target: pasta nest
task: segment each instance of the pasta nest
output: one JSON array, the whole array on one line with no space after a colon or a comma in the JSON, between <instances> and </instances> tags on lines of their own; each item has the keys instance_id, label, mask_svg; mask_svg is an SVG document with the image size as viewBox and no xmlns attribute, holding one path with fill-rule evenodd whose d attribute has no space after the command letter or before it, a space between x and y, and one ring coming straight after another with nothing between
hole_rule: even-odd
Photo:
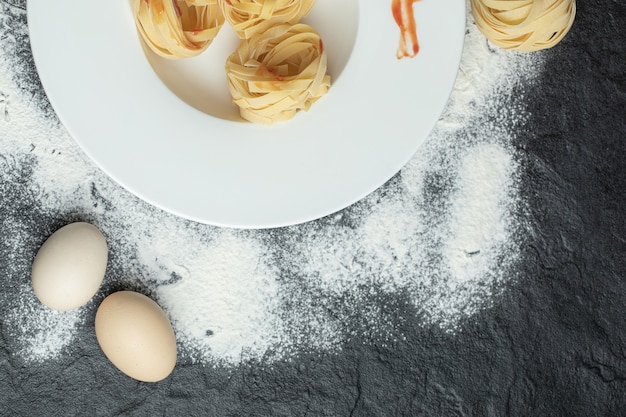
<instances>
[{"instance_id":1,"label":"pasta nest","mask_svg":"<svg viewBox=\"0 0 626 417\"><path fill-rule=\"evenodd\" d=\"M244 39L251 38L254 34L262 32L277 24L286 23L296 24L303 17L308 14L314 4L314 0L219 0L225 18L235 31L239 38Z\"/></svg>"},{"instance_id":2,"label":"pasta nest","mask_svg":"<svg viewBox=\"0 0 626 417\"><path fill-rule=\"evenodd\" d=\"M282 24L273 27L248 39L242 40L236 50L227 58L226 67L228 86L234 103L238 105L242 118L252 122L268 125L276 121L284 121L292 118L298 110L308 110L310 106L328 91L330 84L330 76L326 74L327 60L322 41L318 33L308 25L299 23L294 25Z\"/></svg>"},{"instance_id":3,"label":"pasta nest","mask_svg":"<svg viewBox=\"0 0 626 417\"><path fill-rule=\"evenodd\" d=\"M153 52L163 57L171 59L187 58L197 56L205 50L217 35L224 22L224 17L216 0L131 0L131 5L133 9L138 30L145 42Z\"/></svg>"},{"instance_id":4,"label":"pasta nest","mask_svg":"<svg viewBox=\"0 0 626 417\"><path fill-rule=\"evenodd\" d=\"M530 52L553 47L566 35L573 23L576 11L575 0L471 0L473 17L479 30L494 44L504 49L510 49L522 52Z\"/></svg>"}]
</instances>

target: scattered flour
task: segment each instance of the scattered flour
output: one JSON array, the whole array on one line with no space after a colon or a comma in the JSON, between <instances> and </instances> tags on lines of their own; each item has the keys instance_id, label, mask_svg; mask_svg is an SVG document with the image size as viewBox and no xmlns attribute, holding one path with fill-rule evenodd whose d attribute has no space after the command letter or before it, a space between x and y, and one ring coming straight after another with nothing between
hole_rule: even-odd
<instances>
[{"instance_id":1,"label":"scattered flour","mask_svg":"<svg viewBox=\"0 0 626 417\"><path fill-rule=\"evenodd\" d=\"M452 197L448 236L444 244L443 254L445 263L449 266L453 284L462 284L473 281L480 280L486 270L494 269L499 253L510 239L510 232L507 228L507 219L512 214L507 204L511 196L507 195L512 168L512 158L503 148L493 145L480 145L475 149L471 150L461 161L455 193Z\"/></svg>"},{"instance_id":2,"label":"scattered flour","mask_svg":"<svg viewBox=\"0 0 626 417\"><path fill-rule=\"evenodd\" d=\"M15 353L27 361L35 363L51 359L58 358L73 341L78 326L84 318L83 310L79 309L68 312L54 311L47 308L36 299L29 285L22 285L17 293L4 317L5 323L5 336L16 341Z\"/></svg>"},{"instance_id":3,"label":"scattered flour","mask_svg":"<svg viewBox=\"0 0 626 417\"><path fill-rule=\"evenodd\" d=\"M262 357L270 345L279 345L282 326L280 317L276 315L279 293L276 281L276 272L263 257L264 248L255 241L243 239L230 230L223 230L210 246L191 248L194 252L185 257L185 267L179 269L179 280L169 285L159 285L157 292L158 301L170 315L177 331L178 340L187 345L193 346L193 352L189 351L195 359L232 362L238 362L241 358ZM151 276L159 276L155 270ZM158 248L158 253L164 252Z\"/></svg>"},{"instance_id":4,"label":"scattered flour","mask_svg":"<svg viewBox=\"0 0 626 417\"><path fill-rule=\"evenodd\" d=\"M5 155L32 157L32 175L23 180L45 214L55 219L88 219L103 231L109 243L111 254L102 292L127 285L145 289L162 305L174 325L183 359L193 362L228 365L250 360L287 359L297 352L340 349L343 342L354 337L379 340L403 338L400 329L407 318L398 313L404 300L414 307L424 325L454 331L462 320L489 306L498 287L502 287L513 275L524 225L519 215L519 159L514 149L515 133L527 116L520 90L512 91L541 71L541 54L522 55L491 48L469 19L464 52L456 85L443 116L422 148L396 177L364 200L341 212L307 224L269 231L236 231L197 224L169 215L137 199L112 182L87 159L59 123L12 80L13 64L22 57L16 51L24 19L6 19L24 11L1 4L0 23L0 141ZM13 323L2 328L13 352L31 362L57 358L74 338L79 324L96 311L86 307L70 313L54 313L39 305L29 288L29 257L20 262L8 264L5 279L18 283L0 291L0 299L8 304ZM19 226L4 219L3 236L13 233ZM34 69L23 77L36 77ZM0 171L0 179L8 178L7 173ZM2 256L19 256L9 251Z\"/></svg>"}]
</instances>

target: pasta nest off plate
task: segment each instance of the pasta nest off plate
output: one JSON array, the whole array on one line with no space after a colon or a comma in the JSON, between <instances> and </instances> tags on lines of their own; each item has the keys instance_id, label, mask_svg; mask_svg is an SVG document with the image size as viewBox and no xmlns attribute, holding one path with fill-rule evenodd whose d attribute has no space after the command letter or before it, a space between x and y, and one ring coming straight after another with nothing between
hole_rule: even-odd
<instances>
[{"instance_id":1,"label":"pasta nest off plate","mask_svg":"<svg viewBox=\"0 0 626 417\"><path fill-rule=\"evenodd\" d=\"M308 25L300 23L295 25L283 24L274 26L248 39L242 40L235 52L230 55L226 63L226 67L228 86L234 102L239 106L241 116L246 120L267 125L276 121L287 120L293 117L298 110L308 110L310 106L328 91L330 84L330 76L326 74L326 56L320 35Z\"/></svg>"},{"instance_id":2,"label":"pasta nest off plate","mask_svg":"<svg viewBox=\"0 0 626 417\"><path fill-rule=\"evenodd\" d=\"M494 44L505 49L510 49L522 52L530 52L549 48L555 45L567 34L573 23L576 10L575 0L471 0L473 17L479 30Z\"/></svg>"},{"instance_id":3,"label":"pasta nest off plate","mask_svg":"<svg viewBox=\"0 0 626 417\"><path fill-rule=\"evenodd\" d=\"M216 0L131 0L131 4L139 32L150 49L158 55L166 58L175 59L193 57L198 55L206 49L217 35L224 22L224 17Z\"/></svg>"}]
</instances>

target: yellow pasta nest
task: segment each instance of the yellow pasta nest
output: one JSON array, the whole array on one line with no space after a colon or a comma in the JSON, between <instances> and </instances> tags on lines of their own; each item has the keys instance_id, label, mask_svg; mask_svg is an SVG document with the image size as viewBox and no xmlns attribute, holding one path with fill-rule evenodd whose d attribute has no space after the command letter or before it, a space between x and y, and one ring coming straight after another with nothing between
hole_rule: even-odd
<instances>
[{"instance_id":1,"label":"yellow pasta nest","mask_svg":"<svg viewBox=\"0 0 626 417\"><path fill-rule=\"evenodd\" d=\"M206 49L217 35L224 22L224 17L216 0L130 0L139 32L147 45L157 54L163 57L173 59L193 57L198 55Z\"/></svg>"},{"instance_id":2,"label":"yellow pasta nest","mask_svg":"<svg viewBox=\"0 0 626 417\"><path fill-rule=\"evenodd\" d=\"M510 49L522 52L530 52L550 48L555 45L567 34L573 23L576 10L575 0L471 0L473 17L479 30L494 44L504 49Z\"/></svg>"},{"instance_id":3,"label":"yellow pasta nest","mask_svg":"<svg viewBox=\"0 0 626 417\"><path fill-rule=\"evenodd\" d=\"M287 23L295 24L310 11L314 3L314 0L219 0L224 15L226 19L231 25L239 37L239 38L246 39L266 30L276 24Z\"/></svg>"},{"instance_id":4,"label":"yellow pasta nest","mask_svg":"<svg viewBox=\"0 0 626 417\"><path fill-rule=\"evenodd\" d=\"M248 39L242 40L236 51L230 55L226 63L226 67L228 86L234 102L239 106L241 116L248 121L268 125L276 121L283 121L292 118L298 110L308 110L310 106L328 91L330 84L330 76L326 74L327 67L326 56L320 35L309 26L304 24L282 24L273 27Z\"/></svg>"}]
</instances>

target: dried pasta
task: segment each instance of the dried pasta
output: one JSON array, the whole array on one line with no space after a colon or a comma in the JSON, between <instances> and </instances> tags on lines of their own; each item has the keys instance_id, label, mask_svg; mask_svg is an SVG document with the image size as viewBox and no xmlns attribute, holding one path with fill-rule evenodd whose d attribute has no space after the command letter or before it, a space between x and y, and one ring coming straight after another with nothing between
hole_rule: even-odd
<instances>
[{"instance_id":1,"label":"dried pasta","mask_svg":"<svg viewBox=\"0 0 626 417\"><path fill-rule=\"evenodd\" d=\"M530 52L551 47L557 44L567 33L572 26L576 10L575 0L471 0L473 17L479 30L494 44L505 49L511 49L523 52Z\"/></svg>"},{"instance_id":2,"label":"dried pasta","mask_svg":"<svg viewBox=\"0 0 626 417\"><path fill-rule=\"evenodd\" d=\"M285 23L295 24L311 10L315 0L219 0L224 15L226 20L233 28L239 37L243 39L247 39L258 33L262 32L275 25Z\"/></svg>"},{"instance_id":3,"label":"dried pasta","mask_svg":"<svg viewBox=\"0 0 626 417\"><path fill-rule=\"evenodd\" d=\"M241 117L249 121L267 125L292 118L300 110L308 110L310 106L328 91L330 84L330 76L326 74L327 67L326 56L322 41L318 33L308 25L299 23L294 25L285 24L277 25L248 39L242 40L236 51L229 56L225 65L228 84L234 103L239 106Z\"/></svg>"},{"instance_id":4,"label":"dried pasta","mask_svg":"<svg viewBox=\"0 0 626 417\"><path fill-rule=\"evenodd\" d=\"M206 49L217 35L224 22L224 17L216 0L130 0L139 33L152 51L165 58L176 59L197 56Z\"/></svg>"}]
</instances>

